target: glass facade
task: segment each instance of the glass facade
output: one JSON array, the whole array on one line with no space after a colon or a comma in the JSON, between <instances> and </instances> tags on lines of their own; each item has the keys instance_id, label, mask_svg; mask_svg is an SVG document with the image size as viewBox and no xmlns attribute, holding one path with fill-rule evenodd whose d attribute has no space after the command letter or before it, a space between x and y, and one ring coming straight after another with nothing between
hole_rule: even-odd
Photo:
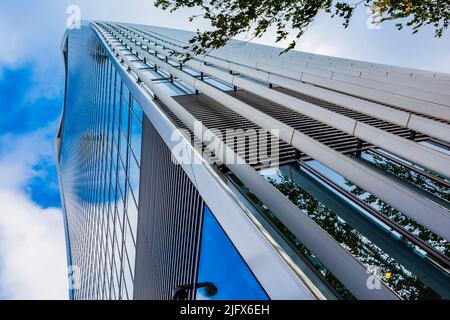
<instances>
[{"instance_id":1,"label":"glass facade","mask_svg":"<svg viewBox=\"0 0 450 320\"><path fill-rule=\"evenodd\" d=\"M198 276L198 283L204 283L209 282L214 284L217 289L217 293L212 296L208 294L206 289L202 288L197 291L197 300L230 300L234 299L241 300L267 300L268 297L254 276L217 221L208 207L206 207L204 214L200 260Z\"/></svg>"},{"instance_id":2,"label":"glass facade","mask_svg":"<svg viewBox=\"0 0 450 320\"><path fill-rule=\"evenodd\" d=\"M381 204L380 200L360 189L338 174L315 160L311 160L306 164L319 172L321 176L317 175L301 166L295 164L283 166L278 170L266 170L262 172L266 179L270 182L300 208L348 251L369 270L377 269L387 285L403 298L408 300L449 298L450 290L441 284L448 282L449 277L446 271L436 267L434 263L424 258L421 252L385 224L372 216L365 208L336 188L339 187L361 199L378 211L397 222L402 222L407 227L417 233L448 255L449 243L433 234L410 219L397 217L402 214L392 208L388 209L386 204ZM352 298L350 293L332 276L290 232L287 228L283 226L284 231L303 254L309 258L343 297ZM389 274L388 279L384 276Z\"/></svg>"},{"instance_id":3,"label":"glass facade","mask_svg":"<svg viewBox=\"0 0 450 320\"><path fill-rule=\"evenodd\" d=\"M422 168L418 168L411 163L407 163L402 159L395 156L383 150L369 150L361 153L360 157L367 165L376 167L391 175L395 180L395 177L398 181L419 193L430 200L450 210L450 190L448 182L430 173L424 172Z\"/></svg>"},{"instance_id":4,"label":"glass facade","mask_svg":"<svg viewBox=\"0 0 450 320\"><path fill-rule=\"evenodd\" d=\"M307 163L313 168L318 171L324 176L332 181L342 188L349 192L369 205L374 209L419 237L424 240L447 256L450 254L450 245L448 242L421 225L409 218L399 211L393 208L373 195L357 186L343 177L317 161L314 160ZM408 172L407 177L414 176L416 173L407 170ZM363 159L369 159L369 153L362 154ZM394 166L396 165L388 161L389 166ZM385 162L384 169L389 171ZM402 175L398 174L398 178ZM406 170L404 167L402 170Z\"/></svg>"},{"instance_id":5,"label":"glass facade","mask_svg":"<svg viewBox=\"0 0 450 320\"><path fill-rule=\"evenodd\" d=\"M90 28L83 28L70 33L68 43L67 57L68 68L66 105L64 115L63 137L61 143L60 170L71 245L72 264L80 268L79 274L81 278L80 288L74 291L74 299L129 299L133 297L139 194L139 183L143 112L120 77L96 36Z\"/></svg>"}]
</instances>

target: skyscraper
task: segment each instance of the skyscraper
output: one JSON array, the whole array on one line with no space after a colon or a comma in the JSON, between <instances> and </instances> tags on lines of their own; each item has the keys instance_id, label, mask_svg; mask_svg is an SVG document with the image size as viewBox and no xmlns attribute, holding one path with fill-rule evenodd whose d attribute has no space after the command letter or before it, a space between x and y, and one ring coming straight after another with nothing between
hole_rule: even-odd
<instances>
[{"instance_id":1,"label":"skyscraper","mask_svg":"<svg viewBox=\"0 0 450 320\"><path fill-rule=\"evenodd\" d=\"M192 33L173 29L119 23L91 22L66 33L62 47L66 69L66 91L63 114L57 138L58 165L65 216L69 263L73 272L71 298L79 299L450 299L450 150L450 75L292 51L279 56L281 49L233 40L225 47L187 61L182 58Z\"/></svg>"}]
</instances>

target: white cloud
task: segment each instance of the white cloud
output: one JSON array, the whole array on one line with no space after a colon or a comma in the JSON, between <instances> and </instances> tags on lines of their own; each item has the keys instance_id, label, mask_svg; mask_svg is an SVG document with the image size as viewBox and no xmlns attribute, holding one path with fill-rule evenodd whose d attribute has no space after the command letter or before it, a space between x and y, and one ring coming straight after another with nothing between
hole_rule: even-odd
<instances>
[{"instance_id":1,"label":"white cloud","mask_svg":"<svg viewBox=\"0 0 450 320\"><path fill-rule=\"evenodd\" d=\"M0 212L0 275L1 289L0 296L7 299L68 299L67 282L67 275L65 255L65 243L61 210L57 209L43 209L29 199L27 195L17 190L0 188L0 201L1 205Z\"/></svg>"},{"instance_id":2,"label":"white cloud","mask_svg":"<svg viewBox=\"0 0 450 320\"><path fill-rule=\"evenodd\" d=\"M40 98L51 99L60 96L63 82L63 62L60 48L62 37L67 26L66 22L68 18L67 9L70 5L78 5L81 10L81 18L87 20L102 20L121 21L174 27L179 28L186 28L188 14L195 12L191 10L185 10L172 14L160 10L154 7L152 0L98 0L94 1L82 0L29 0L25 2L0 1L0 38L3 42L0 46L0 79L2 66L14 69L29 64L35 65L34 71L30 76L32 80L32 85L27 96L28 102L31 103ZM191 31L203 23L199 22L188 26Z\"/></svg>"},{"instance_id":3,"label":"white cloud","mask_svg":"<svg viewBox=\"0 0 450 320\"><path fill-rule=\"evenodd\" d=\"M188 24L188 15L198 11L194 9L183 9L175 13L171 13L155 8L152 0L98 0L94 1L82 0L29 0L21 3L4 1L0 1L0 38L5 43L0 46L0 63L11 67L15 67L24 63L37 61L54 67L61 64L61 55L60 48L61 40L67 26L67 20L69 16L66 9L71 5L76 5L80 7L82 20L104 20L129 22L172 27L193 30L206 24L198 20L194 23Z\"/></svg>"},{"instance_id":4,"label":"white cloud","mask_svg":"<svg viewBox=\"0 0 450 320\"><path fill-rule=\"evenodd\" d=\"M53 162L54 152L54 147L53 140L56 130L56 122L52 122L48 127L23 135L5 134L0 136L0 187L11 189L19 189L32 179L37 173L33 167L40 162Z\"/></svg>"},{"instance_id":5,"label":"white cloud","mask_svg":"<svg viewBox=\"0 0 450 320\"><path fill-rule=\"evenodd\" d=\"M29 134L20 136L6 135L0 136L0 285L0 297L8 299L68 299L65 239L62 214L61 210L52 208L44 209L32 201L29 196L22 189L39 173L33 169L34 165L50 160L53 155L53 138L56 126L53 124L47 128L38 130Z\"/></svg>"}]
</instances>

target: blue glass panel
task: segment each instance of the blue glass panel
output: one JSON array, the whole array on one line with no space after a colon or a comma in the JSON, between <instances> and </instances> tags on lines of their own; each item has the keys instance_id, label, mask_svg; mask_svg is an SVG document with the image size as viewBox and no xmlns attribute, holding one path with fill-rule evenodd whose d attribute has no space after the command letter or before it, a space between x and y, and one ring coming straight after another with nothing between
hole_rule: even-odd
<instances>
[{"instance_id":1,"label":"blue glass panel","mask_svg":"<svg viewBox=\"0 0 450 320\"><path fill-rule=\"evenodd\" d=\"M120 90L116 90L115 93L114 114L115 112L115 124L117 128L120 123L120 109L121 103L120 94Z\"/></svg>"},{"instance_id":2,"label":"blue glass panel","mask_svg":"<svg viewBox=\"0 0 450 320\"><path fill-rule=\"evenodd\" d=\"M143 113L142 109L139 105L136 100L133 100L132 107L133 112L134 114L141 124L143 123Z\"/></svg>"},{"instance_id":3,"label":"blue glass panel","mask_svg":"<svg viewBox=\"0 0 450 320\"><path fill-rule=\"evenodd\" d=\"M209 282L214 283L218 290L216 295L211 297L207 296L204 289L197 290L197 300L268 300L268 296L262 288L241 256L231 242L213 215L209 208L205 208L204 217L202 239L198 282Z\"/></svg>"},{"instance_id":4,"label":"blue glass panel","mask_svg":"<svg viewBox=\"0 0 450 320\"><path fill-rule=\"evenodd\" d=\"M121 80L119 76L117 71L116 70L115 79L115 87L117 91L118 89L120 94Z\"/></svg>"},{"instance_id":5,"label":"blue glass panel","mask_svg":"<svg viewBox=\"0 0 450 320\"><path fill-rule=\"evenodd\" d=\"M122 89L122 96L125 101L128 102L130 101L130 92L128 88L125 84L124 82Z\"/></svg>"},{"instance_id":6,"label":"blue glass panel","mask_svg":"<svg viewBox=\"0 0 450 320\"><path fill-rule=\"evenodd\" d=\"M126 167L127 160L128 144L126 134L126 130L124 133L124 130L121 129L120 140L120 157L123 163L124 167L125 169Z\"/></svg>"},{"instance_id":7,"label":"blue glass panel","mask_svg":"<svg viewBox=\"0 0 450 320\"><path fill-rule=\"evenodd\" d=\"M140 164L141 156L141 150L142 132L142 128L141 124L138 120L134 114L133 113L130 117L130 126L131 124L130 132L131 132L129 137L130 141L130 145L133 152L134 157L136 160L138 164Z\"/></svg>"},{"instance_id":8,"label":"blue glass panel","mask_svg":"<svg viewBox=\"0 0 450 320\"><path fill-rule=\"evenodd\" d=\"M118 169L118 181L119 189L123 200L124 198L125 200L125 172L125 165L122 160L119 160Z\"/></svg>"},{"instance_id":9,"label":"blue glass panel","mask_svg":"<svg viewBox=\"0 0 450 320\"><path fill-rule=\"evenodd\" d=\"M129 114L129 103L126 101L122 99L121 110L121 126L125 135L129 134L128 133ZM125 89L125 86L124 87Z\"/></svg>"}]
</instances>

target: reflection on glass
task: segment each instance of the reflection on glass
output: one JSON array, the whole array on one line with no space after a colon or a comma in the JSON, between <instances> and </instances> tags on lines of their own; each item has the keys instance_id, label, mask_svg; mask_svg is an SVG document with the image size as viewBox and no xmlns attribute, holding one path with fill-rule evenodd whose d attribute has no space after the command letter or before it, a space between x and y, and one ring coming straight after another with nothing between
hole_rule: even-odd
<instances>
[{"instance_id":1,"label":"reflection on glass","mask_svg":"<svg viewBox=\"0 0 450 320\"><path fill-rule=\"evenodd\" d=\"M399 178L443 200L450 204L450 189L444 184L436 180L419 173L411 170L378 154L371 151L364 151L361 155L361 159L385 171L390 173Z\"/></svg>"},{"instance_id":2,"label":"reflection on glass","mask_svg":"<svg viewBox=\"0 0 450 320\"><path fill-rule=\"evenodd\" d=\"M123 104L128 105L129 100L130 92L128 88L125 84L125 82L122 87L122 97L124 101L123 100Z\"/></svg>"},{"instance_id":3,"label":"reflection on glass","mask_svg":"<svg viewBox=\"0 0 450 320\"><path fill-rule=\"evenodd\" d=\"M391 238L389 234L372 223L359 208L343 201L332 188L325 188L307 175L293 166L282 166L277 173L261 171L265 178L270 182L311 218L367 268L375 267L380 270L380 274L391 274L390 280L384 279L385 283L405 299L439 299L440 295L433 290L438 290L444 296L449 296L450 288L442 288L442 282L450 279L447 274L436 268L414 252L413 248L395 238ZM287 236L293 239L294 244L298 245L300 251L304 253L304 248L284 226L280 225L281 230L285 230ZM332 172L328 172L327 177L338 181L340 176ZM338 285L336 289L342 294L344 298L348 298ZM325 277L330 280L333 285L337 283L324 272ZM413 273L412 269L416 271L419 276ZM319 267L320 272L326 271ZM323 167L319 172L324 173ZM432 285L434 289L428 286Z\"/></svg>"},{"instance_id":4,"label":"reflection on glass","mask_svg":"<svg viewBox=\"0 0 450 320\"><path fill-rule=\"evenodd\" d=\"M202 237L198 282L210 282L214 284L218 290L216 295L212 296L207 295L205 289L198 289L196 298L199 300L225 300L229 299L238 300L267 300L268 297L252 273L215 218L209 208L205 208Z\"/></svg>"},{"instance_id":5,"label":"reflection on glass","mask_svg":"<svg viewBox=\"0 0 450 320\"><path fill-rule=\"evenodd\" d=\"M364 190L360 188L324 165L317 161L313 160L308 162L310 166L335 183L344 189L353 194L368 204L373 208L412 233L418 236L423 240L428 242L432 246L446 255L450 257L450 244L445 240L406 216L400 212Z\"/></svg>"},{"instance_id":6,"label":"reflection on glass","mask_svg":"<svg viewBox=\"0 0 450 320\"><path fill-rule=\"evenodd\" d=\"M141 124L138 120L134 114L132 114L130 120L130 126L131 124L130 133L130 144L132 151L134 159L138 164L140 164L141 158L141 148L142 132L142 128Z\"/></svg>"},{"instance_id":7,"label":"reflection on glass","mask_svg":"<svg viewBox=\"0 0 450 320\"><path fill-rule=\"evenodd\" d=\"M136 101L136 100L133 99L132 109L134 114L141 125L142 125L143 121L143 113L142 109Z\"/></svg>"},{"instance_id":8,"label":"reflection on glass","mask_svg":"<svg viewBox=\"0 0 450 320\"><path fill-rule=\"evenodd\" d=\"M437 143L435 143L431 141L423 141L418 143L438 151L444 153L448 155L450 155L450 150L449 148Z\"/></svg>"},{"instance_id":9,"label":"reflection on glass","mask_svg":"<svg viewBox=\"0 0 450 320\"><path fill-rule=\"evenodd\" d=\"M339 281L295 236L266 206L239 181L233 174L231 177L235 182L242 193L246 195L261 214L268 218L279 231L286 236L286 237L304 258L308 259L314 266L324 277L327 282L334 288L341 298L348 300L356 299ZM261 171L261 174L274 180L280 182L278 174L278 169L267 169Z\"/></svg>"},{"instance_id":10,"label":"reflection on glass","mask_svg":"<svg viewBox=\"0 0 450 320\"><path fill-rule=\"evenodd\" d=\"M129 191L127 198L127 213L132 232L134 240L136 240L137 233L138 219L138 212L137 205L134 200L133 193L132 195L133 192L130 188Z\"/></svg>"},{"instance_id":11,"label":"reflection on glass","mask_svg":"<svg viewBox=\"0 0 450 320\"><path fill-rule=\"evenodd\" d=\"M128 133L129 114L129 103L122 99L121 114L121 121L120 119L122 129L124 134L127 135Z\"/></svg>"}]
</instances>

